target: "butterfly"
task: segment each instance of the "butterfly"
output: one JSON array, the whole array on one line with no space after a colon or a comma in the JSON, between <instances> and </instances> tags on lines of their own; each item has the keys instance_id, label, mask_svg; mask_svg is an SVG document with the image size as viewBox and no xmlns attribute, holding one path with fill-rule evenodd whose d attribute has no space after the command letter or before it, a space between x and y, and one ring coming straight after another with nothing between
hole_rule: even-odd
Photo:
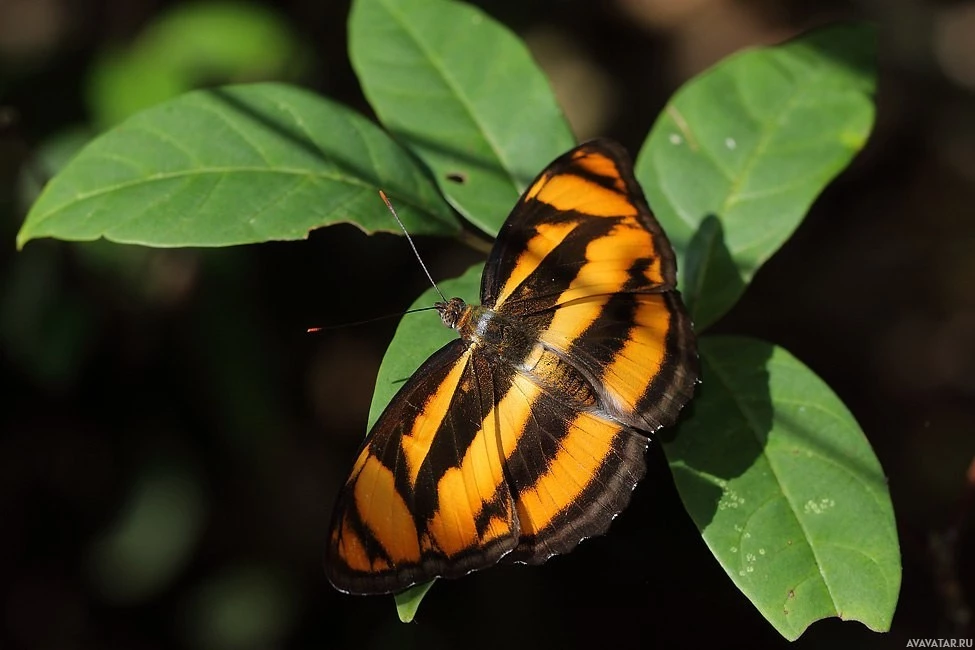
<instances>
[{"instance_id":1,"label":"butterfly","mask_svg":"<svg viewBox=\"0 0 975 650\"><path fill-rule=\"evenodd\" d=\"M482 273L479 307L455 298L435 304L445 325L460 335L429 357L395 395L365 440L334 508L326 555L326 573L338 590L358 594L394 593L438 577L455 578L502 561L536 564L573 549L582 539L604 533L628 503L633 489L646 472L645 456L650 434L675 422L681 408L691 399L698 376L698 356L691 322L676 288L675 252L647 204L625 149L613 141L598 138L570 150L546 167L522 195L502 227Z\"/></svg>"}]
</instances>

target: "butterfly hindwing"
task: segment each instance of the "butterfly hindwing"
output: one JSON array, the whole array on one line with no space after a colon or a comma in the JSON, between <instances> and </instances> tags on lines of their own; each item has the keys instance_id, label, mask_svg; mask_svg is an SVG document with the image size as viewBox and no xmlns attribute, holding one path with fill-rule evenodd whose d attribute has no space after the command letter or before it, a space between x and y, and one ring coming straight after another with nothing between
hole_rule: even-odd
<instances>
[{"instance_id":1,"label":"butterfly hindwing","mask_svg":"<svg viewBox=\"0 0 975 650\"><path fill-rule=\"evenodd\" d=\"M626 507L634 487L645 473L644 455L649 440L620 423L578 406L591 395L577 393L574 399L555 391L534 373L516 373L510 379L499 412L502 450L519 525L518 546L503 560L537 564L554 555L568 552L582 540L605 532L613 518ZM561 363L556 359L538 359L551 369Z\"/></svg>"},{"instance_id":2,"label":"butterfly hindwing","mask_svg":"<svg viewBox=\"0 0 975 650\"><path fill-rule=\"evenodd\" d=\"M674 422L682 407L692 395L698 371L694 337L690 321L675 291L655 293L621 293L583 298L559 305L547 312L522 317L537 328L540 342L559 351L592 380L601 395L604 407L617 419L637 429L651 433Z\"/></svg>"}]
</instances>

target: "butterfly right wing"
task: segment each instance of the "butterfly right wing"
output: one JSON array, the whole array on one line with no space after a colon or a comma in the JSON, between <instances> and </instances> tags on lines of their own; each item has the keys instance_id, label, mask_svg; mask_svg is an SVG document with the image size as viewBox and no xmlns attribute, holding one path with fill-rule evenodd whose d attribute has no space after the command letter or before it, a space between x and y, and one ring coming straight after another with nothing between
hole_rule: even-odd
<instances>
[{"instance_id":1,"label":"butterfly right wing","mask_svg":"<svg viewBox=\"0 0 975 650\"><path fill-rule=\"evenodd\" d=\"M519 201L501 230L482 280L483 304L520 323L526 332L573 364L601 394L603 408L620 421L649 434L674 422L684 404L692 397L699 372L693 325L676 289L676 261L669 241L650 209L634 174L628 154L616 142L595 139L564 154L543 171Z\"/></svg>"},{"instance_id":2,"label":"butterfly right wing","mask_svg":"<svg viewBox=\"0 0 975 650\"><path fill-rule=\"evenodd\" d=\"M458 577L476 569L492 565L517 546L518 524L513 501L507 485L494 420L494 385L491 368L472 346L456 339L429 358L393 398L364 444L334 509L325 569L332 584L341 591L360 594L392 593L437 577Z\"/></svg>"},{"instance_id":3,"label":"butterfly right wing","mask_svg":"<svg viewBox=\"0 0 975 650\"><path fill-rule=\"evenodd\" d=\"M487 416L496 431L505 462L506 478L514 501L518 524L518 545L502 561L538 564L552 556L570 551L583 539L605 533L612 520L628 505L633 489L646 472L644 456L649 438L599 412L596 395L580 379L574 370L550 352L542 352L525 365L534 365L531 370L500 364L494 367L494 390L498 398L495 411Z\"/></svg>"}]
</instances>

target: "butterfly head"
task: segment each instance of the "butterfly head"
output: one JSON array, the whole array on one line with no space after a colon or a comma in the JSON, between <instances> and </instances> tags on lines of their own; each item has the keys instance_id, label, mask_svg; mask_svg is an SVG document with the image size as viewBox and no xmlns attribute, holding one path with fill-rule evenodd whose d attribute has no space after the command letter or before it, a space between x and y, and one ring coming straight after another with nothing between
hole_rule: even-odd
<instances>
[{"instance_id":1,"label":"butterfly head","mask_svg":"<svg viewBox=\"0 0 975 650\"><path fill-rule=\"evenodd\" d=\"M469 309L468 304L461 298L455 297L445 302L437 302L434 306L438 311L445 326L452 329L459 329L465 316Z\"/></svg>"}]
</instances>

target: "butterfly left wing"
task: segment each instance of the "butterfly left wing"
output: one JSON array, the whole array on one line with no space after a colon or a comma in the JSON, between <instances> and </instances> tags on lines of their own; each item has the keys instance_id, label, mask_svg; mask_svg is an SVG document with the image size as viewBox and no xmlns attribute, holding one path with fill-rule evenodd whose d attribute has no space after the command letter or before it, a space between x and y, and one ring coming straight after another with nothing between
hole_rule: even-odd
<instances>
[{"instance_id":1,"label":"butterfly left wing","mask_svg":"<svg viewBox=\"0 0 975 650\"><path fill-rule=\"evenodd\" d=\"M491 369L469 344L456 339L429 358L393 398L364 444L333 512L326 562L327 577L338 590L360 594L392 593L437 577L458 577L480 567L492 565L517 545L518 526L513 502L505 478L496 431L492 425L495 400Z\"/></svg>"},{"instance_id":2,"label":"butterfly left wing","mask_svg":"<svg viewBox=\"0 0 975 650\"><path fill-rule=\"evenodd\" d=\"M437 577L457 577L504 560L536 564L573 548L584 538L601 534L628 502L633 488L644 474L647 439L618 422L592 412L596 396L583 390L572 395L537 381L540 375L521 371L508 364L490 363L475 347L456 340L429 359L392 400L362 448L333 514L326 566L329 579L339 590L361 594L392 593Z\"/></svg>"}]
</instances>

